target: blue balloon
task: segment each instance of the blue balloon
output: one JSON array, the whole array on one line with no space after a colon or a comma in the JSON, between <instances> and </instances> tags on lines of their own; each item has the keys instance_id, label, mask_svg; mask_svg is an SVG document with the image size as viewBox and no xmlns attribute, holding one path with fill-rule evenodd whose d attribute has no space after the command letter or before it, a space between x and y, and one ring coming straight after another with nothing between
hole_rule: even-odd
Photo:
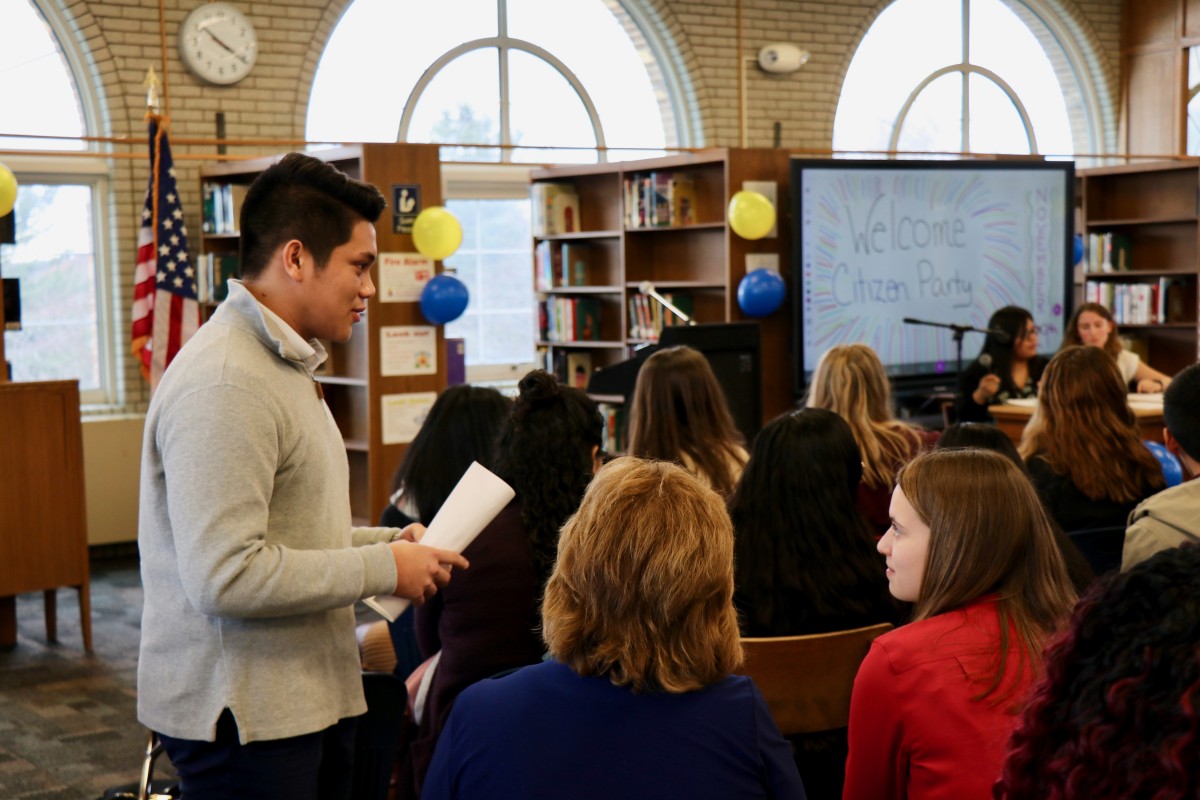
<instances>
[{"instance_id":1,"label":"blue balloon","mask_svg":"<svg viewBox=\"0 0 1200 800\"><path fill-rule=\"evenodd\" d=\"M465 311L469 301L469 291L463 282L453 275L444 273L434 276L424 287L420 299L420 307L423 314L430 323L441 325L454 321Z\"/></svg>"},{"instance_id":2,"label":"blue balloon","mask_svg":"<svg viewBox=\"0 0 1200 800\"><path fill-rule=\"evenodd\" d=\"M738 305L744 313L751 317L764 317L772 313L780 307L784 300L786 289L784 281L777 271L764 268L760 268L751 271L741 280L737 292Z\"/></svg>"},{"instance_id":3,"label":"blue balloon","mask_svg":"<svg viewBox=\"0 0 1200 800\"><path fill-rule=\"evenodd\" d=\"M1084 258L1084 242L1082 234L1074 234L1074 257L1073 264L1077 264Z\"/></svg>"},{"instance_id":4,"label":"blue balloon","mask_svg":"<svg viewBox=\"0 0 1200 800\"><path fill-rule=\"evenodd\" d=\"M1170 452L1166 446L1158 442L1145 440L1144 444L1160 463L1166 483L1168 488L1179 485L1183 482L1183 473L1181 464L1174 454Z\"/></svg>"}]
</instances>

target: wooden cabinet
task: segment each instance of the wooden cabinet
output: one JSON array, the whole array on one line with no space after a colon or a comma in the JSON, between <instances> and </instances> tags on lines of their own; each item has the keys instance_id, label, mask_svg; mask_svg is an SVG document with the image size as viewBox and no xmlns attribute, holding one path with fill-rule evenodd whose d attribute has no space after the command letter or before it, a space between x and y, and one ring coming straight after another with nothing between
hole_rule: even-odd
<instances>
[{"instance_id":1,"label":"wooden cabinet","mask_svg":"<svg viewBox=\"0 0 1200 800\"><path fill-rule=\"evenodd\" d=\"M1196 163L1168 162L1081 170L1085 240L1094 243L1107 233L1118 242L1117 249L1125 248L1125 269L1115 269L1121 266L1119 253L1111 260L1114 271L1097 270L1091 260L1086 261L1084 300L1137 295L1132 287L1144 286L1152 289L1148 315L1131 317L1138 321L1130 323L1120 307L1113 309L1122 334L1145 346L1143 354L1154 368L1172 374L1197 361L1197 276L1200 269L1200 167ZM1094 298L1095 291L1105 292L1104 298Z\"/></svg>"},{"instance_id":2,"label":"wooden cabinet","mask_svg":"<svg viewBox=\"0 0 1200 800\"><path fill-rule=\"evenodd\" d=\"M531 172L535 210L535 283L539 310L538 347L548 368L563 374L572 355L583 353L592 369L609 366L629 357L633 347L656 338L653 327L672 316L640 291L643 281L649 281L660 294L669 295L699 323L746 320L736 301L737 286L747 271L747 257L766 256L786 277L790 269L790 226L788 220L788 154L782 150L715 149L689 154L621 163L537 169ZM761 320L762 410L764 422L792 406L787 307ZM774 183L779 213L776 236L750 241L733 233L724 219L729 198L749 180ZM557 184L577 198L567 216L578 221L578 231L552 232L537 229L539 184ZM597 311L598 321L585 337L578 308ZM586 248L582 268L577 270L569 255L578 246ZM555 309L562 309L568 321L564 327Z\"/></svg>"},{"instance_id":3,"label":"wooden cabinet","mask_svg":"<svg viewBox=\"0 0 1200 800\"><path fill-rule=\"evenodd\" d=\"M395 326L428 326L416 302L382 302L378 296L370 300L365 320L357 325L348 343L325 343L331 357L317 375L325 400L344 437L350 469L350 492L352 513L357 524L375 524L388 501L392 479L406 445L383 442L383 404L388 396L441 391L447 383L442 328L436 325L437 373L407 376L382 375L380 344L383 329ZM422 208L442 204L438 147L434 145L406 144L366 144L311 152L351 176L376 185L388 198L389 206L376 224L378 252L415 252L410 234L395 231L392 193L393 186L418 186ZM201 170L202 189L206 198L226 186L245 187L278 157L217 165ZM229 256L237 254L238 233L212 231L202 232L202 255ZM380 286L379 261L371 269L376 288ZM235 206L242 187L229 190ZM229 226L206 226L221 229Z\"/></svg>"},{"instance_id":4,"label":"wooden cabinet","mask_svg":"<svg viewBox=\"0 0 1200 800\"><path fill-rule=\"evenodd\" d=\"M56 640L56 589L65 585L77 589L84 648L92 651L89 588L89 571L83 474L82 435L78 387L76 381L0 382L0 473L0 646L16 643L15 595L39 590L44 593L47 640Z\"/></svg>"}]
</instances>

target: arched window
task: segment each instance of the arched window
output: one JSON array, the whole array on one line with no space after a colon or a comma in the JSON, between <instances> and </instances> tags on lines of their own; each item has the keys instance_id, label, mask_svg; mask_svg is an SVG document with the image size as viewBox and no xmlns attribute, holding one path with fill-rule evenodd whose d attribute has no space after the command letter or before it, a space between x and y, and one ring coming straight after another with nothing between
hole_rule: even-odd
<instances>
[{"instance_id":1,"label":"arched window","mask_svg":"<svg viewBox=\"0 0 1200 800\"><path fill-rule=\"evenodd\" d=\"M448 336L465 338L472 379L509 377L533 363L535 330L527 171L496 169L503 163L590 162L659 156L665 147L680 144L672 86L679 85L656 54L661 49L617 0L463 0L453 3L420 3L413 0L356 0L346 10L326 46L315 75L307 113L306 138L311 141L441 142L443 162L493 162L493 167L443 163L446 203L464 225L464 245L446 262L468 286L472 297L465 315L445 328Z\"/></svg>"},{"instance_id":2,"label":"arched window","mask_svg":"<svg viewBox=\"0 0 1200 800\"><path fill-rule=\"evenodd\" d=\"M885 151L1005 153L1068 156L1096 141L1100 125L1091 120L1085 100L1089 88L1080 84L1072 53L1062 44L1049 24L1028 4L998 0L898 0L879 14L862 40L846 74L834 124L833 149L841 151Z\"/></svg>"},{"instance_id":3,"label":"arched window","mask_svg":"<svg viewBox=\"0 0 1200 800\"><path fill-rule=\"evenodd\" d=\"M89 149L80 137L87 132L84 104L57 30L31 0L11 0L5 4L4 24L0 26L0 107L6 110L0 120L0 149L37 150L37 154L2 157L20 184L14 216L16 244L0 246L0 262L4 277L19 279L21 329L5 331L5 354L15 380L78 379L83 402L98 403L114 399L116 334L108 323L111 275L119 270L106 267L104 225L97 221L106 219L107 174L104 162L75 157L56 158L45 151ZM23 138L5 134L63 138Z\"/></svg>"}]
</instances>

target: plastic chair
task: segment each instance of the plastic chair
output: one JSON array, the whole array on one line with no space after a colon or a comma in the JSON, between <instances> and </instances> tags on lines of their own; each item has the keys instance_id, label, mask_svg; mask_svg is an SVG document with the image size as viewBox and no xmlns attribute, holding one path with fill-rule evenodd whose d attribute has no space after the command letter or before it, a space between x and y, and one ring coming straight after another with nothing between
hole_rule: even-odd
<instances>
[{"instance_id":1,"label":"plastic chair","mask_svg":"<svg viewBox=\"0 0 1200 800\"><path fill-rule=\"evenodd\" d=\"M1125 529L1122 525L1112 527L1098 528L1066 532L1068 536L1087 560L1097 576L1120 568L1125 537Z\"/></svg>"},{"instance_id":2,"label":"plastic chair","mask_svg":"<svg viewBox=\"0 0 1200 800\"><path fill-rule=\"evenodd\" d=\"M746 656L741 672L752 679L765 699L774 719L784 737L848 727L851 691L860 664L874 639L894 628L889 622L873 626L823 634L765 638L745 637L741 640Z\"/></svg>"},{"instance_id":3,"label":"plastic chair","mask_svg":"<svg viewBox=\"0 0 1200 800\"><path fill-rule=\"evenodd\" d=\"M1183 472L1181 463L1175 455L1169 451L1164 444L1149 440L1142 441L1160 463L1167 488L1179 485L1183 480Z\"/></svg>"},{"instance_id":4,"label":"plastic chair","mask_svg":"<svg viewBox=\"0 0 1200 800\"><path fill-rule=\"evenodd\" d=\"M404 723L407 700L407 691L403 680L390 673L378 672L363 672L362 677L368 711L358 720L354 756L352 796L358 800L386 800L394 762Z\"/></svg>"}]
</instances>

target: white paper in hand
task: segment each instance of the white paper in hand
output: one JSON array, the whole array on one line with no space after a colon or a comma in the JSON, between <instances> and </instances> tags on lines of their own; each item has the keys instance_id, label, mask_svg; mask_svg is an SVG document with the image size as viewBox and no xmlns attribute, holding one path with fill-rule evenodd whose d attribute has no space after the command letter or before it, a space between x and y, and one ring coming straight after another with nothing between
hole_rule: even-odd
<instances>
[{"instance_id":1,"label":"white paper in hand","mask_svg":"<svg viewBox=\"0 0 1200 800\"><path fill-rule=\"evenodd\" d=\"M477 462L472 462L431 522L420 544L461 553L515 496L515 491L499 478ZM394 621L410 604L409 600L389 595L364 599L364 603L390 621Z\"/></svg>"}]
</instances>

